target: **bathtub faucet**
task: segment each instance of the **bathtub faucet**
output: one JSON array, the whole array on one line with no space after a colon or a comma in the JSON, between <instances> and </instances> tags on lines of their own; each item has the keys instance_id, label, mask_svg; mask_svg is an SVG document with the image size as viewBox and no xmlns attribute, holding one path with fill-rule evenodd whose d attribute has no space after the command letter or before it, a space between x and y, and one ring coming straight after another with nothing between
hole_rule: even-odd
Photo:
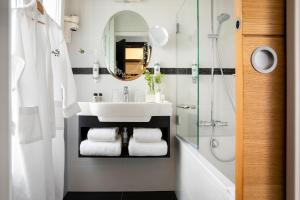
<instances>
[{"instance_id":1,"label":"bathtub faucet","mask_svg":"<svg viewBox=\"0 0 300 200\"><path fill-rule=\"evenodd\" d=\"M128 86L124 86L123 93L123 101L125 102L129 102L129 90Z\"/></svg>"}]
</instances>

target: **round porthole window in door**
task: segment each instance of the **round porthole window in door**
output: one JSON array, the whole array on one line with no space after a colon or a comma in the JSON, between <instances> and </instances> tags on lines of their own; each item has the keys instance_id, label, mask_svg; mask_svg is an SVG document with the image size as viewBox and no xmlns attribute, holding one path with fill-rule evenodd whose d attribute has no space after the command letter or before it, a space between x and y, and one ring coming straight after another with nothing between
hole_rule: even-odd
<instances>
[{"instance_id":1,"label":"round porthole window in door","mask_svg":"<svg viewBox=\"0 0 300 200\"><path fill-rule=\"evenodd\" d=\"M252 66L253 66L255 70L261 73L269 73L276 69L278 63L278 59L277 54L273 48L267 46L264 46L256 48L252 54L251 59Z\"/></svg>"}]
</instances>

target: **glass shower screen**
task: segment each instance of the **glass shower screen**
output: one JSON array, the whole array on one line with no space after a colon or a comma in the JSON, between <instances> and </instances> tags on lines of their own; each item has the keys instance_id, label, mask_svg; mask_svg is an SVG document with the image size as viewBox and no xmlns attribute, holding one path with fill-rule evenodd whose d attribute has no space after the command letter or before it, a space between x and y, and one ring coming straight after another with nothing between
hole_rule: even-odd
<instances>
[{"instance_id":1,"label":"glass shower screen","mask_svg":"<svg viewBox=\"0 0 300 200\"><path fill-rule=\"evenodd\" d=\"M231 181L234 182L235 178L235 112L236 108L235 95L235 16L234 12L235 8L235 0L184 0L180 8L177 13L177 32L176 36L177 46L176 48L178 73L177 78L177 136L196 147L201 155L212 164Z\"/></svg>"},{"instance_id":2,"label":"glass shower screen","mask_svg":"<svg viewBox=\"0 0 300 200\"><path fill-rule=\"evenodd\" d=\"M177 56L176 64L178 69L177 82L177 135L184 140L190 143L194 146L198 148L199 139L198 138L198 103L199 99L198 88L199 88L198 81L198 57L199 53L198 42L198 4L197 0L185 0L181 6L177 13L177 31L176 38L177 46L176 50Z\"/></svg>"}]
</instances>

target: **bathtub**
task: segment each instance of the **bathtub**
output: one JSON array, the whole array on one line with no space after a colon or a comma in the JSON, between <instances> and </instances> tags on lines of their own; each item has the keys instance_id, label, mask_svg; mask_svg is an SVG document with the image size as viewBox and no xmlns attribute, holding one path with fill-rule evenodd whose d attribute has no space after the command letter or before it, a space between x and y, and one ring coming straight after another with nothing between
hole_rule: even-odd
<instances>
[{"instance_id":1,"label":"bathtub","mask_svg":"<svg viewBox=\"0 0 300 200\"><path fill-rule=\"evenodd\" d=\"M199 150L195 149L193 146L186 142L187 137L183 139L177 136L176 143L176 164L177 168L176 171L177 175L176 192L178 200L197 200L201 199L206 200L235 200L235 185L233 181L234 179L234 162L228 163L222 163L214 158L211 154L209 148L209 136L201 136L199 139ZM222 143L228 145L234 144L234 136L218 136ZM222 152L223 144L220 148L216 153ZM193 140L193 138L187 138ZM227 151L228 154L231 152ZM228 156L226 155L220 155L223 156Z\"/></svg>"},{"instance_id":2,"label":"bathtub","mask_svg":"<svg viewBox=\"0 0 300 200\"><path fill-rule=\"evenodd\" d=\"M224 175L233 182L235 182L235 161L231 162L222 162L216 159L211 152L210 147L210 136L200 136L199 139L199 151L202 156L203 156ZM217 136L213 138L218 141L219 145L218 147L213 149L216 155L217 156L222 159L227 159L234 158L235 152L235 136Z\"/></svg>"}]
</instances>

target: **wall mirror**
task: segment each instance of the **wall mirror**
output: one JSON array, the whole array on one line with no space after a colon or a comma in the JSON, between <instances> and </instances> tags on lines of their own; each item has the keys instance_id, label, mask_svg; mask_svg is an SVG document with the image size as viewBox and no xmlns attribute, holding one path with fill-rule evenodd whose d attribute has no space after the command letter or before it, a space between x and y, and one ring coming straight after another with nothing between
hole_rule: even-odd
<instances>
[{"instance_id":1,"label":"wall mirror","mask_svg":"<svg viewBox=\"0 0 300 200\"><path fill-rule=\"evenodd\" d=\"M149 29L148 25L142 16L132 11L121 11L112 16L109 20L104 30L102 41L103 41L103 50L104 54L105 64L109 72L115 77L121 80L127 81L136 79L142 75L146 69L149 63L151 56L152 47L149 43Z\"/></svg>"}]
</instances>

